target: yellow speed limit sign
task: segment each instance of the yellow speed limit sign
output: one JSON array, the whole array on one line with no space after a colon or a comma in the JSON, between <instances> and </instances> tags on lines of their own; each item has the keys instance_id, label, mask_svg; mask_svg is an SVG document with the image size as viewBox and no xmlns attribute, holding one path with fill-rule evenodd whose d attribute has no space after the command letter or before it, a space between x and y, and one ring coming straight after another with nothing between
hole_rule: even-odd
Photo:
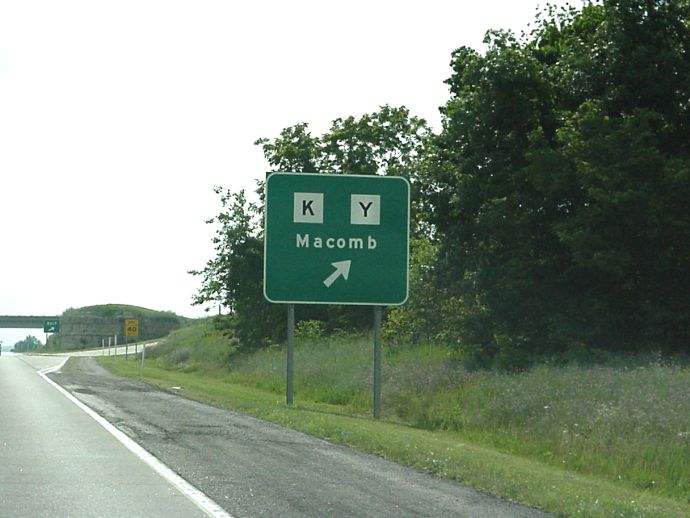
<instances>
[{"instance_id":1,"label":"yellow speed limit sign","mask_svg":"<svg viewBox=\"0 0 690 518\"><path fill-rule=\"evenodd\" d=\"M139 319L125 319L125 337L135 337L139 336Z\"/></svg>"}]
</instances>

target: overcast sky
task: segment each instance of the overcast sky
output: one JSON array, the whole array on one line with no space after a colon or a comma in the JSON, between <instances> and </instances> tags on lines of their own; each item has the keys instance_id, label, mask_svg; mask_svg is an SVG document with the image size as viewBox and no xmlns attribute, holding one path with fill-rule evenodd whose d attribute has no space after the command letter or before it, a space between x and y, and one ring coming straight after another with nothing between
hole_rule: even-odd
<instances>
[{"instance_id":1,"label":"overcast sky","mask_svg":"<svg viewBox=\"0 0 690 518\"><path fill-rule=\"evenodd\" d=\"M275 137L283 127L306 121L316 135L326 130L334 118L373 112L383 104L404 105L439 129L438 107L447 102L450 53L462 44L481 50L484 32L491 27L524 31L535 16L536 0L440 1L297 1L129 0L107 1L0 0L0 315L58 315L68 308L107 303L125 303L192 316L203 316L203 309L190 304L200 281L186 273L211 259L213 227L203 223L219 211L214 185L251 190L267 168L260 149L252 144L259 137ZM41 330L0 330L0 338L7 346L32 333L44 339Z\"/></svg>"}]
</instances>

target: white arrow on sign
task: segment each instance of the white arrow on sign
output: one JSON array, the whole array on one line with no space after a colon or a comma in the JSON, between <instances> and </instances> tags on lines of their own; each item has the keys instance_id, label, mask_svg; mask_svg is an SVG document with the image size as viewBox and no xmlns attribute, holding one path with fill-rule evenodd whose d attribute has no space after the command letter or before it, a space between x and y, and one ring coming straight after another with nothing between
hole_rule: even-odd
<instances>
[{"instance_id":1,"label":"white arrow on sign","mask_svg":"<svg viewBox=\"0 0 690 518\"><path fill-rule=\"evenodd\" d=\"M326 287L330 287L335 281L337 279L342 275L345 280L349 279L348 278L351 264L351 260L347 260L345 261L335 262L331 264L337 269L327 278L323 282Z\"/></svg>"}]
</instances>

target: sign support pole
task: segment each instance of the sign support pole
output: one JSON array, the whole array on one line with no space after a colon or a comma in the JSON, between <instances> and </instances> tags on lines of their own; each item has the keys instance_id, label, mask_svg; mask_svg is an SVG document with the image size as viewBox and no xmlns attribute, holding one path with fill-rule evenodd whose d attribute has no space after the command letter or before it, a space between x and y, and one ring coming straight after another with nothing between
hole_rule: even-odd
<instances>
[{"instance_id":1,"label":"sign support pole","mask_svg":"<svg viewBox=\"0 0 690 518\"><path fill-rule=\"evenodd\" d=\"M294 365L294 338L295 316L295 311L294 304L288 304L287 341L287 378L286 401L288 406L293 406L293 387Z\"/></svg>"},{"instance_id":2,"label":"sign support pole","mask_svg":"<svg viewBox=\"0 0 690 518\"><path fill-rule=\"evenodd\" d=\"M146 350L145 344L142 344L141 360L140 367L140 379L143 380L144 378L144 370L145 352L145 348Z\"/></svg>"},{"instance_id":3,"label":"sign support pole","mask_svg":"<svg viewBox=\"0 0 690 518\"><path fill-rule=\"evenodd\" d=\"M381 344L382 312L382 306L374 306L374 361L373 406L374 418L379 420L381 413L381 397L382 375Z\"/></svg>"}]
</instances>

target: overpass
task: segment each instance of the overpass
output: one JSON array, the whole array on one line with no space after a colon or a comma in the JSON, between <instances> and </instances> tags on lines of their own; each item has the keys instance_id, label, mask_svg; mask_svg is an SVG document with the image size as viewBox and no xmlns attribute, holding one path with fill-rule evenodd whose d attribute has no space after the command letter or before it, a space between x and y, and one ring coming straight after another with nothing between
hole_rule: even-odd
<instances>
[{"instance_id":1,"label":"overpass","mask_svg":"<svg viewBox=\"0 0 690 518\"><path fill-rule=\"evenodd\" d=\"M18 329L27 328L38 328L43 329L45 320L60 320L59 316L0 316L0 328L14 328Z\"/></svg>"}]
</instances>

